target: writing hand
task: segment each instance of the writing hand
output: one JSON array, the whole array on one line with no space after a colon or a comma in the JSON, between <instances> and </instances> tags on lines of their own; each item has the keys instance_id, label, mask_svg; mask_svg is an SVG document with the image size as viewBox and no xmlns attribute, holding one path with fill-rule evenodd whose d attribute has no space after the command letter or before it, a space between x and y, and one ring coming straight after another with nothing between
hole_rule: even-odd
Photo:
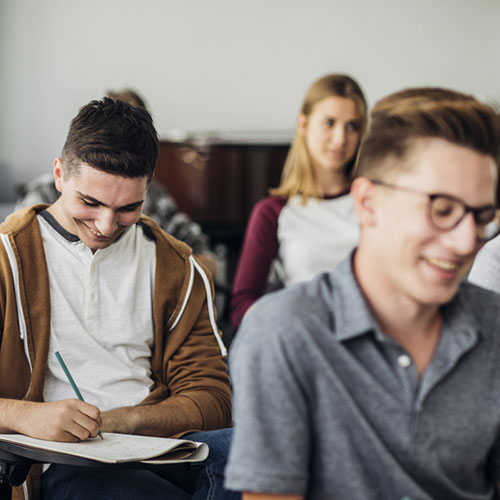
<instances>
[{"instance_id":1,"label":"writing hand","mask_svg":"<svg viewBox=\"0 0 500 500\"><path fill-rule=\"evenodd\" d=\"M61 400L61 401L42 403L24 402L23 408L20 409L18 422L15 431L36 438L55 441L72 442L82 441L97 435L101 425L101 417L100 410L93 405L76 399Z\"/></svg>"}]
</instances>

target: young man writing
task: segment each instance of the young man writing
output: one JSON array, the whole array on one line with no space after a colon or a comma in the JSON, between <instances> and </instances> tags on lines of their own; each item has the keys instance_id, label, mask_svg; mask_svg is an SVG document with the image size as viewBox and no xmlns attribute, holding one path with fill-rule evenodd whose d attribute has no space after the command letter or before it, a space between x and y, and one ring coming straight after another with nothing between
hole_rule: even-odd
<instances>
[{"instance_id":1,"label":"young man writing","mask_svg":"<svg viewBox=\"0 0 500 500\"><path fill-rule=\"evenodd\" d=\"M480 247L500 231L497 193L500 134L499 113L469 96L441 89L416 89L399 92L380 101L373 110L370 129L361 148L357 173L352 189L361 230L361 240L353 255L330 273L262 300L247 316L233 347L230 363L234 389L235 436L226 478L228 488L245 491L245 499L363 499L474 500L493 498L500 478L500 343L498 299L489 292L463 281Z\"/></svg>"},{"instance_id":2,"label":"young man writing","mask_svg":"<svg viewBox=\"0 0 500 500\"><path fill-rule=\"evenodd\" d=\"M211 284L202 266L192 257L190 248L165 233L153 222L140 214L158 154L158 138L148 111L105 98L85 105L72 121L62 155L54 161L55 183L62 196L51 206L39 205L13 213L0 227L0 300L2 327L0 360L0 432L17 432L43 439L63 441L85 440L101 431L177 437L190 432L225 428L232 420L229 382L224 359L225 350L215 323ZM15 498L47 498L53 499L108 498L152 499L165 497L165 480L152 472L74 467L53 464L45 473L33 468L24 487L16 489ZM230 434L226 431L189 433L190 437L209 443L210 456L199 476L195 498L205 498L207 489L223 494L218 483ZM62 354L86 402L78 401L55 356L55 350Z\"/></svg>"}]
</instances>

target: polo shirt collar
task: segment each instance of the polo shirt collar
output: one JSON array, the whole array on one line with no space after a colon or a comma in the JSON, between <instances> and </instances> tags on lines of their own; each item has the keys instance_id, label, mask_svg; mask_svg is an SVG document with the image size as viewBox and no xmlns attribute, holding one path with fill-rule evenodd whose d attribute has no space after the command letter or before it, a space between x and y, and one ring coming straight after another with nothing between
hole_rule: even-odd
<instances>
[{"instance_id":1,"label":"polo shirt collar","mask_svg":"<svg viewBox=\"0 0 500 500\"><path fill-rule=\"evenodd\" d=\"M455 350L459 353L469 349L481 338L481 321L471 304L467 299L467 294L462 291L468 286L470 286L467 282L463 282L460 287L457 293L451 302L443 306L443 332L447 330L453 333L452 338L453 347L450 346L450 350Z\"/></svg>"},{"instance_id":2,"label":"polo shirt collar","mask_svg":"<svg viewBox=\"0 0 500 500\"><path fill-rule=\"evenodd\" d=\"M372 332L378 340L391 340L381 332L380 327L371 312L353 272L353 262L354 250L349 257L337 265L331 273L334 291L331 304L335 325L334 329L337 339L342 342ZM480 335L480 321L466 298L466 294L461 293L462 288L467 287L467 283L462 283L457 294L451 302L443 306L443 331L453 332L453 338L452 343L457 352L462 352L472 347L477 341Z\"/></svg>"},{"instance_id":3,"label":"polo shirt collar","mask_svg":"<svg viewBox=\"0 0 500 500\"><path fill-rule=\"evenodd\" d=\"M353 271L352 266L354 250L350 256L337 265L335 269L331 272L331 276L333 284L333 316L335 320L335 325L334 329L336 337L342 342L367 333L379 330L378 325L371 312L367 304L355 277Z\"/></svg>"}]
</instances>

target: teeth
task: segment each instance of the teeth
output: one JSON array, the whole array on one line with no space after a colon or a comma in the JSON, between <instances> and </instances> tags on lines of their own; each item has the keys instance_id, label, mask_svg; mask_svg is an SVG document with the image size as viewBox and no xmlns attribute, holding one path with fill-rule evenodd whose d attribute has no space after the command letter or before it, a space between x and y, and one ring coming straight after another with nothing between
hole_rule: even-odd
<instances>
[{"instance_id":1,"label":"teeth","mask_svg":"<svg viewBox=\"0 0 500 500\"><path fill-rule=\"evenodd\" d=\"M102 233L99 232L94 230L93 229L89 227L90 231L97 236L103 236Z\"/></svg>"},{"instance_id":2,"label":"teeth","mask_svg":"<svg viewBox=\"0 0 500 500\"><path fill-rule=\"evenodd\" d=\"M458 268L458 265L447 261L442 261L442 260L427 258L429 259L427 259L430 264L446 271L452 271Z\"/></svg>"}]
</instances>

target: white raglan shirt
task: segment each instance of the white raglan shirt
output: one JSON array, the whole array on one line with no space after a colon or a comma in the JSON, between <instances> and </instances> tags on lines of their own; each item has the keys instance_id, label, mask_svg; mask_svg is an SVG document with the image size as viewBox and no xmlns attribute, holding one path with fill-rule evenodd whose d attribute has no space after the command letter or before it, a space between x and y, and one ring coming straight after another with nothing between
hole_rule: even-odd
<instances>
[{"instance_id":1,"label":"white raglan shirt","mask_svg":"<svg viewBox=\"0 0 500 500\"><path fill-rule=\"evenodd\" d=\"M279 259L284 267L284 280L286 285L307 281L319 273L329 271L347 256L357 244L359 237L359 229L357 217L355 213L352 197L348 194L343 196L327 199L308 199L306 204L302 205L300 196L291 197L283 207L279 215L278 222Z\"/></svg>"},{"instance_id":2,"label":"white raglan shirt","mask_svg":"<svg viewBox=\"0 0 500 500\"><path fill-rule=\"evenodd\" d=\"M152 385L151 374L151 356L154 339L153 310L154 276L156 264L156 243L148 238L140 224L133 225L116 241L108 247L93 252L80 240L63 229L48 213L49 223L42 215L38 215L46 258L50 286L51 324L48 370L44 390L44 401L52 401L76 397L55 355L55 351L59 351L86 401L97 406L103 411L119 407L137 404L147 396Z\"/></svg>"}]
</instances>

